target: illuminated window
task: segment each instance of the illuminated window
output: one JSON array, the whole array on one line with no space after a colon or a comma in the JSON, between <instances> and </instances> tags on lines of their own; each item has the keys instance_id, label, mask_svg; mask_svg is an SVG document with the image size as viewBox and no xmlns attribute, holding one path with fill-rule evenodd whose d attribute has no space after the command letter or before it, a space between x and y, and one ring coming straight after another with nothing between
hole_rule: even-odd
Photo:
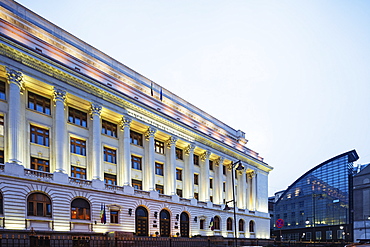
<instances>
[{"instance_id":1,"label":"illuminated window","mask_svg":"<svg viewBox=\"0 0 370 247\"><path fill-rule=\"evenodd\" d=\"M193 157L193 161L194 165L198 165L199 167L199 156L194 154Z\"/></svg>"},{"instance_id":2,"label":"illuminated window","mask_svg":"<svg viewBox=\"0 0 370 247\"><path fill-rule=\"evenodd\" d=\"M160 163L155 162L155 174L158 175L163 176L163 171L164 165Z\"/></svg>"},{"instance_id":3,"label":"illuminated window","mask_svg":"<svg viewBox=\"0 0 370 247\"><path fill-rule=\"evenodd\" d=\"M37 170L40 171L49 172L49 161L47 160L31 157L31 169Z\"/></svg>"},{"instance_id":4,"label":"illuminated window","mask_svg":"<svg viewBox=\"0 0 370 247\"><path fill-rule=\"evenodd\" d=\"M227 220L227 230L231 231L232 230L233 230L232 224L232 220L233 219L229 218Z\"/></svg>"},{"instance_id":5,"label":"illuminated window","mask_svg":"<svg viewBox=\"0 0 370 247\"><path fill-rule=\"evenodd\" d=\"M119 210L115 209L110 209L110 223L118 224L119 222Z\"/></svg>"},{"instance_id":6,"label":"illuminated window","mask_svg":"<svg viewBox=\"0 0 370 247\"><path fill-rule=\"evenodd\" d=\"M69 111L68 122L71 123L84 127L87 127L87 113L73 108L71 107L69 107Z\"/></svg>"},{"instance_id":7,"label":"illuminated window","mask_svg":"<svg viewBox=\"0 0 370 247\"><path fill-rule=\"evenodd\" d=\"M45 146L49 146L49 131L50 130L46 129L31 125L30 128L30 137L31 143L33 143Z\"/></svg>"},{"instance_id":8,"label":"illuminated window","mask_svg":"<svg viewBox=\"0 0 370 247\"><path fill-rule=\"evenodd\" d=\"M176 148L175 152L176 150L176 159L183 160L183 150L178 148Z\"/></svg>"},{"instance_id":9,"label":"illuminated window","mask_svg":"<svg viewBox=\"0 0 370 247\"><path fill-rule=\"evenodd\" d=\"M182 181L182 170L177 168L176 171L176 180Z\"/></svg>"},{"instance_id":10,"label":"illuminated window","mask_svg":"<svg viewBox=\"0 0 370 247\"><path fill-rule=\"evenodd\" d=\"M30 195L29 195L27 199L27 203L28 207L27 208L27 214L28 216L32 216L51 217L52 215L51 200L45 195L41 193L34 193Z\"/></svg>"},{"instance_id":11,"label":"illuminated window","mask_svg":"<svg viewBox=\"0 0 370 247\"><path fill-rule=\"evenodd\" d=\"M142 181L138 180L132 179L132 185L135 189L142 190Z\"/></svg>"},{"instance_id":12,"label":"illuminated window","mask_svg":"<svg viewBox=\"0 0 370 247\"><path fill-rule=\"evenodd\" d=\"M156 191L160 194L164 194L164 187L165 186L161 185L156 184Z\"/></svg>"},{"instance_id":13,"label":"illuminated window","mask_svg":"<svg viewBox=\"0 0 370 247\"><path fill-rule=\"evenodd\" d=\"M71 219L90 220L90 206L88 202L84 199L80 198L76 198L78 199L74 199L71 204Z\"/></svg>"},{"instance_id":14,"label":"illuminated window","mask_svg":"<svg viewBox=\"0 0 370 247\"><path fill-rule=\"evenodd\" d=\"M107 162L111 163L116 164L116 150L105 147L104 148L104 161Z\"/></svg>"},{"instance_id":15,"label":"illuminated window","mask_svg":"<svg viewBox=\"0 0 370 247\"><path fill-rule=\"evenodd\" d=\"M198 174L194 174L194 185L198 185L199 183L199 175Z\"/></svg>"},{"instance_id":16,"label":"illuminated window","mask_svg":"<svg viewBox=\"0 0 370 247\"><path fill-rule=\"evenodd\" d=\"M86 141L79 139L71 137L70 141L71 149L71 153L77 154L79 155L86 156Z\"/></svg>"},{"instance_id":17,"label":"illuminated window","mask_svg":"<svg viewBox=\"0 0 370 247\"><path fill-rule=\"evenodd\" d=\"M131 156L131 160L132 168L135 169L139 170L143 169L141 167L142 161L141 157L133 156Z\"/></svg>"},{"instance_id":18,"label":"illuminated window","mask_svg":"<svg viewBox=\"0 0 370 247\"><path fill-rule=\"evenodd\" d=\"M142 134L136 132L131 130L130 133L130 143L135 144L133 145L143 146L143 138Z\"/></svg>"},{"instance_id":19,"label":"illuminated window","mask_svg":"<svg viewBox=\"0 0 370 247\"><path fill-rule=\"evenodd\" d=\"M2 100L6 100L6 84L2 79L0 82L0 99Z\"/></svg>"},{"instance_id":20,"label":"illuminated window","mask_svg":"<svg viewBox=\"0 0 370 247\"><path fill-rule=\"evenodd\" d=\"M109 135L107 136L117 137L117 125L113 123L109 122L105 120L102 120L102 134Z\"/></svg>"},{"instance_id":21,"label":"illuminated window","mask_svg":"<svg viewBox=\"0 0 370 247\"><path fill-rule=\"evenodd\" d=\"M116 175L115 175L104 173L104 180L105 184L112 185L117 185Z\"/></svg>"},{"instance_id":22,"label":"illuminated window","mask_svg":"<svg viewBox=\"0 0 370 247\"><path fill-rule=\"evenodd\" d=\"M71 177L83 179L86 179L86 170L85 168L81 168L76 166L71 166Z\"/></svg>"},{"instance_id":23,"label":"illuminated window","mask_svg":"<svg viewBox=\"0 0 370 247\"><path fill-rule=\"evenodd\" d=\"M36 94L31 92L28 92L28 108L42 113L50 115L51 114L50 107L50 99L47 98Z\"/></svg>"},{"instance_id":24,"label":"illuminated window","mask_svg":"<svg viewBox=\"0 0 370 247\"><path fill-rule=\"evenodd\" d=\"M157 140L156 139L154 144L155 146L155 152L162 154L164 154L164 143L160 141Z\"/></svg>"}]
</instances>

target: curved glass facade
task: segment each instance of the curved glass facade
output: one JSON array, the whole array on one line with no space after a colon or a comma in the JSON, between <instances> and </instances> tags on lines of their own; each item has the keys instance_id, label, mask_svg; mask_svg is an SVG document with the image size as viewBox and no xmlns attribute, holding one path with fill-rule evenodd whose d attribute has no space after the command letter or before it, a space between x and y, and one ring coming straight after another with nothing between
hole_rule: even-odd
<instances>
[{"instance_id":1,"label":"curved glass facade","mask_svg":"<svg viewBox=\"0 0 370 247\"><path fill-rule=\"evenodd\" d=\"M280 219L284 219L284 225L281 229L275 226L274 230L281 230L281 234L284 240L302 240L329 241L350 238L349 233L351 229L351 219L352 195L351 190L352 186L352 163L359 158L355 150L339 155L317 166L306 173L298 179L284 192L275 205L275 220Z\"/></svg>"}]
</instances>

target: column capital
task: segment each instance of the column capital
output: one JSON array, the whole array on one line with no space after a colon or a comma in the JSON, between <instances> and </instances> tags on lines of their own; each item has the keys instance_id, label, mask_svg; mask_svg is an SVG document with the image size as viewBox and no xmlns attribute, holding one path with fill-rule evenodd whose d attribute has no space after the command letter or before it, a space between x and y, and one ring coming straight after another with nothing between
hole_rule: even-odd
<instances>
[{"instance_id":1,"label":"column capital","mask_svg":"<svg viewBox=\"0 0 370 247\"><path fill-rule=\"evenodd\" d=\"M166 141L167 147L168 148L169 148L170 150L171 146L176 145L176 143L178 139L177 137L172 136Z\"/></svg>"},{"instance_id":2,"label":"column capital","mask_svg":"<svg viewBox=\"0 0 370 247\"><path fill-rule=\"evenodd\" d=\"M205 161L207 158L208 160L211 154L211 152L207 150L203 153L202 153L200 157L202 161Z\"/></svg>"},{"instance_id":3,"label":"column capital","mask_svg":"<svg viewBox=\"0 0 370 247\"><path fill-rule=\"evenodd\" d=\"M148 139L152 137L153 138L157 130L158 129L152 128L154 127L149 127L147 131L145 133L146 140L150 140Z\"/></svg>"},{"instance_id":4,"label":"column capital","mask_svg":"<svg viewBox=\"0 0 370 247\"><path fill-rule=\"evenodd\" d=\"M190 144L185 148L184 152L185 150L185 154L189 156L192 151L193 153L196 146L194 144Z\"/></svg>"},{"instance_id":5,"label":"column capital","mask_svg":"<svg viewBox=\"0 0 370 247\"><path fill-rule=\"evenodd\" d=\"M8 67L6 67L6 73L8 80L8 84L12 83L16 84L22 91L24 88L23 76L22 72L12 69Z\"/></svg>"},{"instance_id":6,"label":"column capital","mask_svg":"<svg viewBox=\"0 0 370 247\"><path fill-rule=\"evenodd\" d=\"M124 130L125 127L130 127L130 125L132 121L132 119L126 116L123 116L120 122L121 130Z\"/></svg>"},{"instance_id":7,"label":"column capital","mask_svg":"<svg viewBox=\"0 0 370 247\"><path fill-rule=\"evenodd\" d=\"M55 97L53 98L54 102L60 101L64 103L65 105L66 95L66 91L59 88L54 87L53 96Z\"/></svg>"},{"instance_id":8,"label":"column capital","mask_svg":"<svg viewBox=\"0 0 370 247\"><path fill-rule=\"evenodd\" d=\"M102 110L102 106L98 104L94 103L91 103L90 113L92 118L95 115L99 116L99 118Z\"/></svg>"},{"instance_id":9,"label":"column capital","mask_svg":"<svg viewBox=\"0 0 370 247\"><path fill-rule=\"evenodd\" d=\"M216 166L223 165L223 163L225 159L224 157L220 157L214 161L214 163Z\"/></svg>"},{"instance_id":10,"label":"column capital","mask_svg":"<svg viewBox=\"0 0 370 247\"><path fill-rule=\"evenodd\" d=\"M247 173L248 178L252 178L251 179L255 177L256 173L255 171L249 171L251 172L247 172Z\"/></svg>"}]
</instances>

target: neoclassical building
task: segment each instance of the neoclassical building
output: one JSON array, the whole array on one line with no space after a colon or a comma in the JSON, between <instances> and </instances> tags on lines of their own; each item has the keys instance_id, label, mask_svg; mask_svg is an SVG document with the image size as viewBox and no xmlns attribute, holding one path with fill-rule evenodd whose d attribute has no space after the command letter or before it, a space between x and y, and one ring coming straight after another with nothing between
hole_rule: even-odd
<instances>
[{"instance_id":1,"label":"neoclassical building","mask_svg":"<svg viewBox=\"0 0 370 247\"><path fill-rule=\"evenodd\" d=\"M268 190L268 174L273 168L265 163L258 153L246 147L247 141L243 132L234 129L181 98L53 24L12 0L0 0L0 226L1 230L102 233L115 231L133 233L139 236L149 236L153 235L190 237L196 235L218 235L226 237L234 236L234 223L237 223L237 236L248 238L269 238ZM226 203L236 209L236 220L232 211L223 210ZM240 161L244 169L236 171L233 164ZM208 227L212 218L214 223L214 232ZM105 211L106 223L101 218L101 211ZM235 189L235 204L233 198L233 189Z\"/></svg>"}]
</instances>

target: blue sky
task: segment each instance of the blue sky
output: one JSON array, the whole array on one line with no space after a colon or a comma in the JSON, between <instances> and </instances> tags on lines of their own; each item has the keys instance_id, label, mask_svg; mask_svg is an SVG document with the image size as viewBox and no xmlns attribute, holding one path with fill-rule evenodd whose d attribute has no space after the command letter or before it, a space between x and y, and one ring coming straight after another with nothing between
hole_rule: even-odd
<instances>
[{"instance_id":1,"label":"blue sky","mask_svg":"<svg viewBox=\"0 0 370 247\"><path fill-rule=\"evenodd\" d=\"M259 0L229 1L208 0L200 1L140 0L136 1L122 0L73 0L54 1L46 0L19 0L18 2L45 18L133 69L236 129L244 131L249 142L247 146L260 154L274 169L269 176L269 195L284 189L309 169L334 156L353 149L357 149L361 164L370 163L370 133L369 128L370 110L370 1L329 1L283 1L263 1Z\"/></svg>"}]
</instances>

